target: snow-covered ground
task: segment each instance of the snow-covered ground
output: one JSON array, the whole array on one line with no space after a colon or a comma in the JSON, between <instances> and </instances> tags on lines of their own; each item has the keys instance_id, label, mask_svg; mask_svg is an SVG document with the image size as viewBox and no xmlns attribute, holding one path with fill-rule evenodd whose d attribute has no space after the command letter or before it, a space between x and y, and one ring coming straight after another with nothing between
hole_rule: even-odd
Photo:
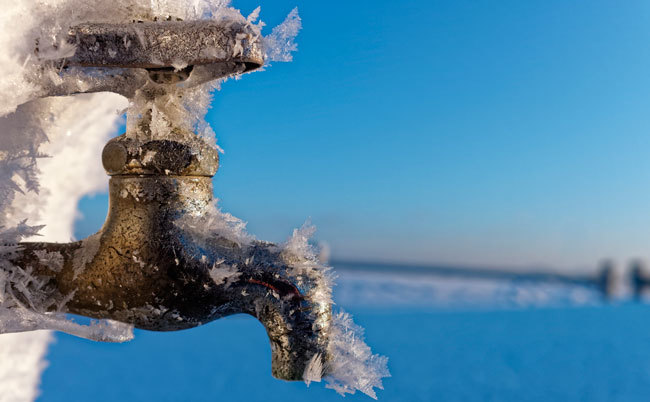
<instances>
[{"instance_id":1,"label":"snow-covered ground","mask_svg":"<svg viewBox=\"0 0 650 402\"><path fill-rule=\"evenodd\" d=\"M372 299L377 304L369 305L367 296L355 302L353 297L334 291L342 307L354 313L356 321L366 328L366 339L375 352L390 356L389 365L392 376L384 381L385 390L376 391L380 401L503 401L507 402L563 400L614 401L645 401L650 390L650 330L645 324L650 308L643 305L568 305L530 308L512 307L508 309L479 306L454 308L447 304L441 308L431 304L380 302L385 292ZM270 375L270 349L263 327L251 317L234 316L188 331L164 334L136 331L135 341L117 345L95 343L61 334L50 350L50 365L43 375L43 401L83 400L90 394L97 401L131 400L258 401L332 401L340 398L319 384L290 383L274 380ZM339 400L368 401L368 397L359 393ZM366 296L376 283L364 290L362 281L355 281L354 289L361 289ZM341 277L339 290L347 293L348 281Z\"/></svg>"}]
</instances>

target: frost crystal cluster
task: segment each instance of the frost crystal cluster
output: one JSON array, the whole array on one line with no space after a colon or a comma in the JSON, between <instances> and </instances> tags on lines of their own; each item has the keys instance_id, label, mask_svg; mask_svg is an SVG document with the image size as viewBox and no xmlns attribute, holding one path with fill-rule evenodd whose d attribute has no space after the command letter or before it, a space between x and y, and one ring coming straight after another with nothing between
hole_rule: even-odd
<instances>
[{"instance_id":1,"label":"frost crystal cluster","mask_svg":"<svg viewBox=\"0 0 650 402\"><path fill-rule=\"evenodd\" d=\"M108 320L81 325L66 315L66 304L75 294L59 295L57 303L52 303L50 285L35 275L30 266L19 266L20 242L38 240L67 242L72 239L77 200L85 195L105 189L106 179L97 158L103 145L114 132L125 110L129 135L160 139L172 138L180 132L193 132L204 138L213 138L214 134L204 119L213 91L219 88L219 81L188 88L172 88L162 96L151 97L137 89L113 82L112 86L101 87L106 76L79 68L63 68L66 59L74 56L78 50L65 39L70 27L86 22L103 23L168 20L215 20L225 24L247 24L246 36L237 36L232 47L233 55L243 51L242 40L262 37L263 22L258 22L260 9L245 17L226 0L166 0L148 1L126 0L26 0L19 2L0 0L3 12L0 17L0 91L3 95L0 104L0 334L38 330L56 330L99 341L122 342L132 339L132 326ZM319 317L331 317L327 359L315 354L302 375L307 383L324 379L340 394L354 393L357 389L376 399L374 388L382 388L381 379L388 376L385 358L373 354L363 340L362 330L345 313L314 312ZM45 365L42 359L51 337L48 333L0 335L0 356L4 367L15 367L14 371L0 368L0 393L14 400L33 400L37 394L39 376ZM300 229L282 246L268 245L279 253L291 274L307 290L306 297L321 304L331 304L332 275L329 268L320 263L309 240L314 228L308 225ZM213 206L211 213L199 216L186 215L176 223L195 235L197 241L220 237L244 246L258 242L245 232L245 223ZM265 48L265 62L289 61L297 48L294 39L302 25L296 9L263 40ZM216 285L228 285L238 280L241 273L236 265L217 261L208 273ZM91 236L74 255L75 274L97 253L97 242ZM54 273L61 269L63 258L58 252L41 251L36 254L42 265ZM189 65L182 59L173 64L177 72ZM313 272L318 272L316 283L308 283ZM22 353L28 344L32 354ZM130 102L116 93L129 96ZM17 361L32 362L20 365Z\"/></svg>"},{"instance_id":2,"label":"frost crystal cluster","mask_svg":"<svg viewBox=\"0 0 650 402\"><path fill-rule=\"evenodd\" d=\"M321 378L321 373L327 373L324 378L328 383L327 387L333 389L341 395L348 393L353 394L358 390L377 400L374 388L383 389L382 378L390 376L387 366L387 357L373 354L364 341L363 329L354 323L351 316L342 311L334 314L330 326L329 343L327 349L328 358L325 364L321 366L320 359L314 358L306 368L303 376L307 384L313 381L318 382ZM323 271L323 282L317 285L309 296L313 300L318 300L324 302L331 302L331 294L334 278L330 268L319 262L317 250L308 242L315 231L315 227L308 222L299 229L295 229L293 235L284 245L285 261L300 275L311 269Z\"/></svg>"}]
</instances>

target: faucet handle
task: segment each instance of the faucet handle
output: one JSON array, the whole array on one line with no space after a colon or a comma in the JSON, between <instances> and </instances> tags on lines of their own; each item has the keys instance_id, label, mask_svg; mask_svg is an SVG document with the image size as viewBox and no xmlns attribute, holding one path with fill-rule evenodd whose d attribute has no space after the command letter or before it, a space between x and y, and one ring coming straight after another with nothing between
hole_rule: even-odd
<instances>
[{"instance_id":1,"label":"faucet handle","mask_svg":"<svg viewBox=\"0 0 650 402\"><path fill-rule=\"evenodd\" d=\"M73 94L108 91L113 92L132 98L137 90L149 84L176 84L183 88L188 88L228 76L241 74L260 68L264 63L264 52L261 34L250 24L237 21L223 21L202 20L198 21L155 21L124 23L84 23L70 28L66 42L76 48L74 54L65 59L56 61L56 65L64 67L58 72L59 78L55 80L46 79L41 96L64 96ZM39 55L38 46L34 52Z\"/></svg>"},{"instance_id":2,"label":"faucet handle","mask_svg":"<svg viewBox=\"0 0 650 402\"><path fill-rule=\"evenodd\" d=\"M236 22L224 23L207 20L199 21L177 21L137 22L125 24L105 23L86 23L70 28L67 43L77 46L73 56L66 60L66 66L92 67L146 68L172 68L179 70L192 66L229 62L245 63L248 71L258 68L263 64L263 52L260 34L255 32L250 24Z\"/></svg>"}]
</instances>

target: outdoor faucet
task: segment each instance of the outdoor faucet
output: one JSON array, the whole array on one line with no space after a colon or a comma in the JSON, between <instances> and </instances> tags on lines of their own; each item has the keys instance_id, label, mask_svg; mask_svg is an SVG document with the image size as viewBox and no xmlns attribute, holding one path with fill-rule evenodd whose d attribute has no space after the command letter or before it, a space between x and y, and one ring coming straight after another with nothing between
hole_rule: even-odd
<instances>
[{"instance_id":1,"label":"outdoor faucet","mask_svg":"<svg viewBox=\"0 0 650 402\"><path fill-rule=\"evenodd\" d=\"M109 141L102 152L102 162L109 177L109 212L101 231L81 241L70 243L23 243L12 263L40 279L39 288L50 296L44 306L31 306L48 311L55 310L97 319L111 319L152 331L172 331L192 328L229 315L243 313L256 317L264 326L271 342L273 376L287 380L302 380L306 368L316 360L322 366L327 360L328 333L331 320L331 303L328 299L309 296L326 284L323 271L315 266L295 266L300 257L274 244L257 241L241 242L223 235L199 236L186 223L188 217L198 218L211 213L213 206L212 178L218 167L218 152L202 138L183 129L172 129L169 136L162 138L152 135L149 126L156 116L146 109L137 124L128 128L127 133ZM120 93L130 98L143 95L154 101L170 84L187 88L209 81L254 70L264 65L262 42L242 23L228 24L212 21L152 21L124 24L84 24L71 29L68 42L76 46L76 52L64 61L60 81L47 88L43 96L67 95L73 93L108 91ZM21 298L20 288L15 290L16 297Z\"/></svg>"}]
</instances>

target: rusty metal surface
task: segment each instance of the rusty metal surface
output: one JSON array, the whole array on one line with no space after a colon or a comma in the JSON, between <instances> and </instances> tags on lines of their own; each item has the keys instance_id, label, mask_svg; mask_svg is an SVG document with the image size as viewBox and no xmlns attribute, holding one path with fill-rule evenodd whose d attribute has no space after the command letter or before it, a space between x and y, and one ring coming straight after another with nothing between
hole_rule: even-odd
<instances>
[{"instance_id":1,"label":"rusty metal surface","mask_svg":"<svg viewBox=\"0 0 650 402\"><path fill-rule=\"evenodd\" d=\"M181 175L177 173L197 173L186 168L192 157L176 159L187 144L149 141L138 144L130 143L130 152L138 156L147 153L136 151L155 148L160 155L159 166L146 165L152 174L141 174L131 171L124 175L114 171L109 183L110 208L106 222L99 232L80 242L66 244L44 243L23 243L24 250L20 258L13 262L20 266L32 268L39 277L47 278L54 306L66 300L64 311L93 318L107 318L132 324L138 328L157 331L171 331L192 328L231 314L245 313L256 317L266 328L272 347L272 372L275 377L287 380L301 380L307 363L317 353L326 358L327 339L331 308L329 304L322 305L304 296L311 286L317 286L322 273L315 268L299 279L287 263L280 248L270 243L257 242L244 246L218 235L199 240L177 223L187 214L198 216L207 213L213 200L211 175ZM64 261L62 269L55 271L40 261L37 254L41 250L61 252ZM210 270L219 266L234 267L238 272L235 279L218 283L211 277ZM175 174L165 175L158 172L165 165L164 161L172 161L168 166ZM108 144L107 149L131 139L121 137ZM216 159L214 164L204 163L208 172L216 171ZM205 155L193 155L195 160Z\"/></svg>"},{"instance_id":2,"label":"rusty metal surface","mask_svg":"<svg viewBox=\"0 0 650 402\"><path fill-rule=\"evenodd\" d=\"M260 36L251 29L249 24L231 22L228 26L216 21L203 20L201 21L178 21L136 22L129 24L88 23L75 26L69 31L68 42L76 46L75 54L65 61L70 66L95 67L146 68L156 68L173 67L181 69L189 65L201 65L233 61L261 66L265 60Z\"/></svg>"},{"instance_id":3,"label":"rusty metal surface","mask_svg":"<svg viewBox=\"0 0 650 402\"><path fill-rule=\"evenodd\" d=\"M40 96L65 96L73 94L109 91L131 98L140 89L151 83L167 83L157 80L167 74L174 80L184 75L178 82L186 89L214 80L255 70L264 65L264 49L262 39L248 24L232 22L225 24L215 21L203 20L198 21L175 21L137 22L117 24L99 23L87 23L70 28L67 42L75 46L75 54L68 58L54 61L57 66L62 66L55 81L47 80ZM34 51L38 57L38 46Z\"/></svg>"},{"instance_id":4,"label":"rusty metal surface","mask_svg":"<svg viewBox=\"0 0 650 402\"><path fill-rule=\"evenodd\" d=\"M198 140L181 142L169 140L153 140L143 143L123 135L110 140L102 152L102 162L105 170L110 176L121 175L201 176L212 177L217 172L219 159L217 150L203 142Z\"/></svg>"}]
</instances>

